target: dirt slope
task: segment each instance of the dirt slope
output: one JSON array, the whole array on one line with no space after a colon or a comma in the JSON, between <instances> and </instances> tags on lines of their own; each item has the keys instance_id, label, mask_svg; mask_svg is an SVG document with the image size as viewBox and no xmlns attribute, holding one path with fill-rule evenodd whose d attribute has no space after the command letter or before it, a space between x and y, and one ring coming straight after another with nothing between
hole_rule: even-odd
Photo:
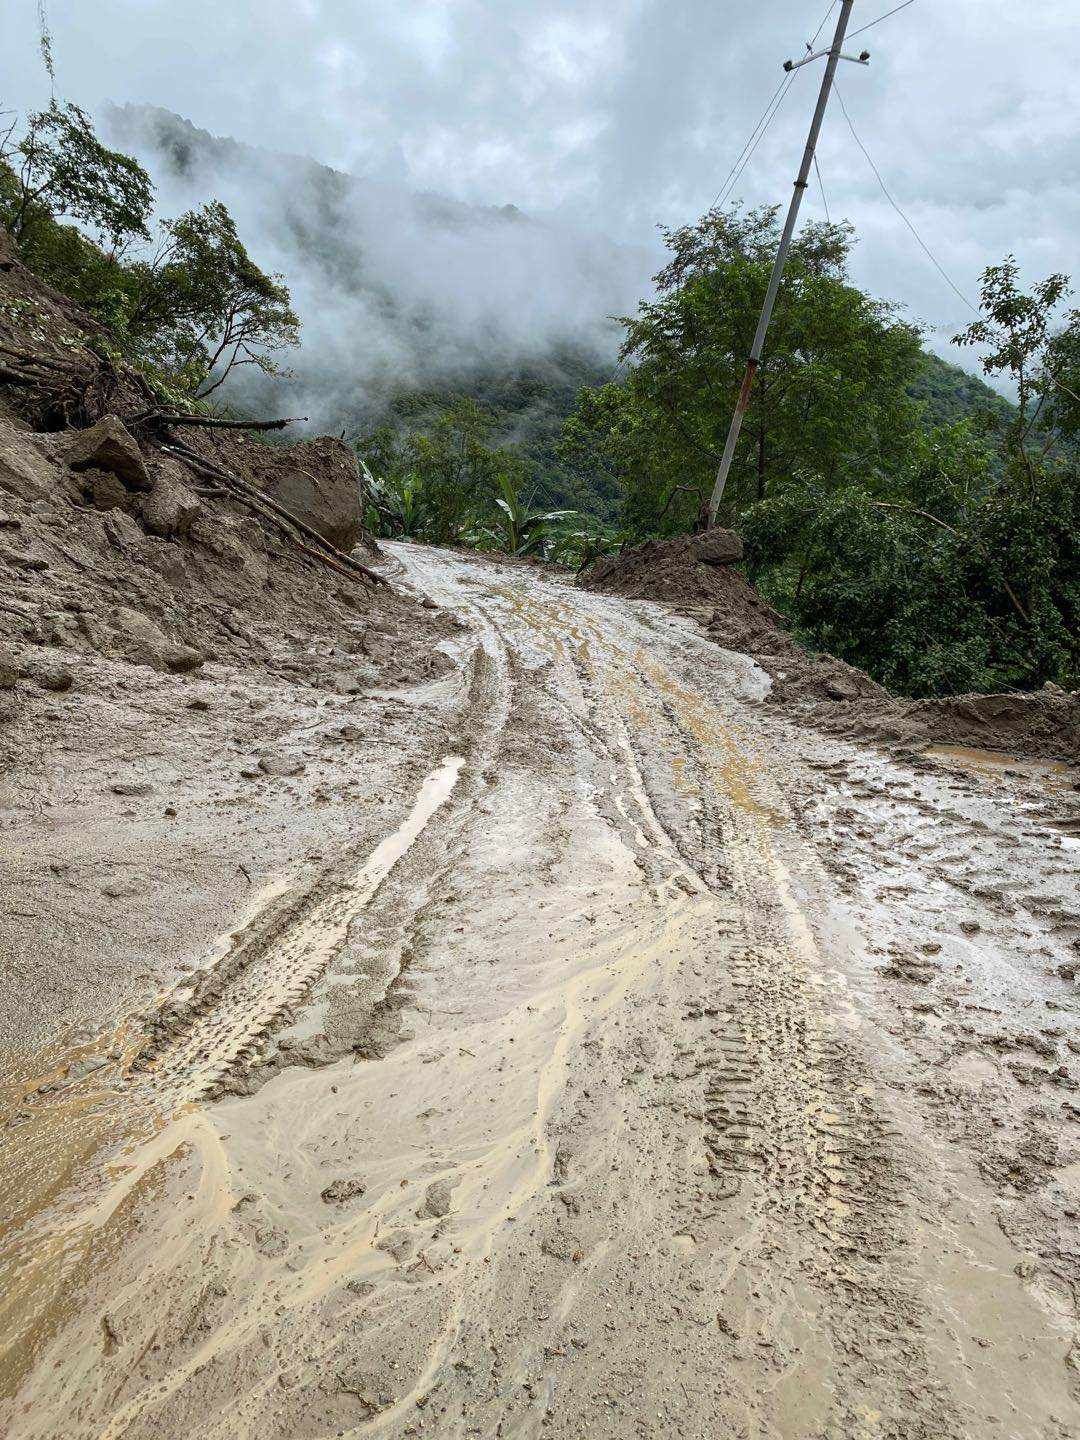
<instances>
[{"instance_id":1,"label":"dirt slope","mask_svg":"<svg viewBox=\"0 0 1080 1440\"><path fill-rule=\"evenodd\" d=\"M1036 694L968 695L916 702L892 696L863 672L821 652L808 652L789 635L783 619L730 564L703 563L701 545L717 547L704 536L684 536L665 541L651 541L595 563L581 579L585 588L600 593L658 601L697 621L720 646L753 656L774 680L769 702L789 708L805 722L832 733L904 747L938 743L962 744L1037 758L1073 760L1080 758L1080 695L1066 693L1053 686ZM716 530L710 536L731 536L727 551L741 555L738 537Z\"/></svg>"},{"instance_id":2,"label":"dirt slope","mask_svg":"<svg viewBox=\"0 0 1080 1440\"><path fill-rule=\"evenodd\" d=\"M371 559L378 550L362 532L355 460L340 442L324 438L297 446L270 446L236 433L181 431L137 420L150 399L139 376L108 360L87 317L0 254L0 793L2 921L0 925L0 1041L45 1040L148 1004L189 957L192 941L213 936L237 899L256 888L264 859L279 863L326 832L346 830L344 789L355 782L357 745L382 729L364 695L434 677L450 665L437 648L457 627L391 586L326 563L166 447L176 440L293 506L304 521ZM324 763L308 767L314 735L323 735ZM255 825L238 826L236 813L265 812Z\"/></svg>"}]
</instances>

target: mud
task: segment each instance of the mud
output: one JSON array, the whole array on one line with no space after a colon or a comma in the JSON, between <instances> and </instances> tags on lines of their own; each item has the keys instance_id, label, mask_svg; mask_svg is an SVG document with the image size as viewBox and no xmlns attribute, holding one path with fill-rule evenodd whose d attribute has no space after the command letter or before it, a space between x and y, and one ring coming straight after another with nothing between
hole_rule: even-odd
<instances>
[{"instance_id":1,"label":"mud","mask_svg":"<svg viewBox=\"0 0 1080 1440\"><path fill-rule=\"evenodd\" d=\"M396 545L388 574L462 623L443 643L447 673L306 708L301 690L277 689L274 752L303 761L300 773L261 776L262 803L202 811L187 843L218 848L184 907L153 877L153 904L115 884L110 925L155 979L114 987L108 1026L90 1038L47 1026L5 1039L9 1113L3 1136L3 1426L12 1437L633 1436L1067 1440L1080 1434L1077 1310L1080 1147L1076 769L957 747L903 753L806 728L761 662L723 648L666 606L587 593L533 570ZM101 799L133 810L143 854L157 855L167 829L158 804L173 794L157 777L152 795ZM246 693L183 720L241 734ZM86 892L69 877L44 881L34 904L46 918ZM101 763L88 748L65 757L66 784L77 788ZM65 974L76 990L94 948L71 944ZM11 816L20 835L34 824L28 797ZM241 853L254 883L224 878ZM74 810L71 844L89 827Z\"/></svg>"},{"instance_id":2,"label":"mud","mask_svg":"<svg viewBox=\"0 0 1080 1440\"><path fill-rule=\"evenodd\" d=\"M582 577L584 587L595 592L658 601L702 626L718 645L754 656L773 681L769 703L784 706L803 723L825 732L902 749L944 743L999 750L1029 758L1080 762L1080 696L1049 685L1035 694L969 695L914 701L892 696L863 672L834 657L805 649L788 631L785 618L769 606L732 564L702 563L698 552L709 536L737 538L725 531L710 531L708 535L650 542L596 562Z\"/></svg>"}]
</instances>

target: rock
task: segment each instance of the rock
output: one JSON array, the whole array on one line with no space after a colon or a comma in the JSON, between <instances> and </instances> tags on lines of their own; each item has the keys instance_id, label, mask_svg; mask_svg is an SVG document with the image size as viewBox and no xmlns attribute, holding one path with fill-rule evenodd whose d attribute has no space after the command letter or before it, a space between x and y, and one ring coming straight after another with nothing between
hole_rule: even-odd
<instances>
[{"instance_id":1,"label":"rock","mask_svg":"<svg viewBox=\"0 0 1080 1440\"><path fill-rule=\"evenodd\" d=\"M70 669L66 666L58 662L44 662L33 667L31 673L33 678L42 689L58 693L62 693L71 689L74 677Z\"/></svg>"},{"instance_id":2,"label":"rock","mask_svg":"<svg viewBox=\"0 0 1080 1440\"><path fill-rule=\"evenodd\" d=\"M36 498L54 500L58 487L58 479L55 465L39 448L39 437L30 435L23 429L0 423L0 490L19 496L25 502Z\"/></svg>"},{"instance_id":3,"label":"rock","mask_svg":"<svg viewBox=\"0 0 1080 1440\"><path fill-rule=\"evenodd\" d=\"M203 508L202 503L192 490L177 477L173 467L162 464L158 468L155 486L142 501L140 507L144 527L151 534L166 538L187 535Z\"/></svg>"},{"instance_id":4,"label":"rock","mask_svg":"<svg viewBox=\"0 0 1080 1440\"><path fill-rule=\"evenodd\" d=\"M125 509L116 508L104 514L103 524L105 535L110 544L128 559L139 559L146 547L145 535L135 521Z\"/></svg>"},{"instance_id":5,"label":"rock","mask_svg":"<svg viewBox=\"0 0 1080 1440\"><path fill-rule=\"evenodd\" d=\"M211 707L209 701L202 697L197 697L188 702L187 708L190 710L204 712L209 711Z\"/></svg>"},{"instance_id":6,"label":"rock","mask_svg":"<svg viewBox=\"0 0 1080 1440\"><path fill-rule=\"evenodd\" d=\"M830 699L836 701L846 701L856 698L856 690L841 679L831 678L826 681L823 688L826 696Z\"/></svg>"},{"instance_id":7,"label":"rock","mask_svg":"<svg viewBox=\"0 0 1080 1440\"><path fill-rule=\"evenodd\" d=\"M30 572L47 570L48 566L45 560L37 556L23 552L12 550L6 547L0 547L0 560L4 561L11 567L15 569Z\"/></svg>"},{"instance_id":8,"label":"rock","mask_svg":"<svg viewBox=\"0 0 1080 1440\"><path fill-rule=\"evenodd\" d=\"M457 1182L449 1179L443 1179L434 1182L427 1187L424 1204L420 1212L420 1217L441 1218L449 1213L451 1206L451 1193Z\"/></svg>"},{"instance_id":9,"label":"rock","mask_svg":"<svg viewBox=\"0 0 1080 1440\"><path fill-rule=\"evenodd\" d=\"M78 433L68 450L67 459L71 469L78 471L93 467L112 473L131 490L150 491L154 483L147 470L143 457L135 440L118 417L107 415L87 429Z\"/></svg>"},{"instance_id":10,"label":"rock","mask_svg":"<svg viewBox=\"0 0 1080 1440\"><path fill-rule=\"evenodd\" d=\"M135 664L145 665L160 671L175 673L186 673L199 667L204 663L204 657L197 652L168 638L150 618L123 606L116 606L107 617L108 636L103 643L107 653Z\"/></svg>"},{"instance_id":11,"label":"rock","mask_svg":"<svg viewBox=\"0 0 1080 1440\"><path fill-rule=\"evenodd\" d=\"M735 532L720 528L713 528L693 537L693 554L695 559L703 564L719 566L736 563L743 558L743 544L740 536Z\"/></svg>"},{"instance_id":12,"label":"rock","mask_svg":"<svg viewBox=\"0 0 1080 1440\"><path fill-rule=\"evenodd\" d=\"M335 1180L321 1192L321 1199L328 1204L341 1204L365 1193L367 1182L357 1177L352 1178L339 1178Z\"/></svg>"},{"instance_id":13,"label":"rock","mask_svg":"<svg viewBox=\"0 0 1080 1440\"><path fill-rule=\"evenodd\" d=\"M153 787L148 781L135 781L131 782L115 782L111 787L112 792L118 796L135 797L147 796L153 793Z\"/></svg>"},{"instance_id":14,"label":"rock","mask_svg":"<svg viewBox=\"0 0 1080 1440\"><path fill-rule=\"evenodd\" d=\"M260 771L267 775L282 777L290 777L304 773L306 767L302 761L285 756L263 755L258 758L257 763Z\"/></svg>"},{"instance_id":15,"label":"rock","mask_svg":"<svg viewBox=\"0 0 1080 1440\"><path fill-rule=\"evenodd\" d=\"M431 610L437 610L441 607L429 596L424 596L421 601L421 606L426 609Z\"/></svg>"},{"instance_id":16,"label":"rock","mask_svg":"<svg viewBox=\"0 0 1080 1440\"><path fill-rule=\"evenodd\" d=\"M21 521L0 510L0 529L21 529Z\"/></svg>"},{"instance_id":17,"label":"rock","mask_svg":"<svg viewBox=\"0 0 1080 1440\"><path fill-rule=\"evenodd\" d=\"M355 453L342 441L329 437L321 437L286 448L259 447L264 453L253 457L253 481L272 498L310 526L337 548L347 553L353 549L362 534L361 493L359 471Z\"/></svg>"},{"instance_id":18,"label":"rock","mask_svg":"<svg viewBox=\"0 0 1080 1440\"><path fill-rule=\"evenodd\" d=\"M0 691L9 691L15 689L18 681L18 672L12 660L0 652Z\"/></svg>"},{"instance_id":19,"label":"rock","mask_svg":"<svg viewBox=\"0 0 1080 1440\"><path fill-rule=\"evenodd\" d=\"M102 470L90 470L89 474L90 478L90 495L94 507L102 512L118 508L129 508L131 503L131 494L115 474Z\"/></svg>"}]
</instances>

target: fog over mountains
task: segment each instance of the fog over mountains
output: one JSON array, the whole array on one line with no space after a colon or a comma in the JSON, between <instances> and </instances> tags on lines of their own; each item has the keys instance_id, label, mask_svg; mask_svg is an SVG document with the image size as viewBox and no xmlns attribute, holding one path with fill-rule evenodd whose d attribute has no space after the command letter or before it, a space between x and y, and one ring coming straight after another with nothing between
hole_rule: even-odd
<instances>
[{"instance_id":1,"label":"fog over mountains","mask_svg":"<svg viewBox=\"0 0 1080 1440\"><path fill-rule=\"evenodd\" d=\"M303 350L290 360L294 382L270 382L259 376L238 376L232 396L306 414L317 429L372 422L403 391L475 390L523 373L535 384L570 390L614 364L622 329L610 317L630 312L645 293L658 255L524 214L512 206L479 207L335 171L307 158L277 154L211 135L167 110L131 105L107 107L102 120L108 142L140 158L157 185L159 215L170 216L215 197L227 204L250 251L262 268L284 274L303 324Z\"/></svg>"}]
</instances>

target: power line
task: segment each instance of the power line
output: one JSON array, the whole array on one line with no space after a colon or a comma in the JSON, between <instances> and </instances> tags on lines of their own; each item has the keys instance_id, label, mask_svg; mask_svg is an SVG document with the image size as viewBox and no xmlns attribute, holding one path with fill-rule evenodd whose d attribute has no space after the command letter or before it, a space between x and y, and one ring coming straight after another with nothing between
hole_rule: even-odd
<instances>
[{"instance_id":1,"label":"power line","mask_svg":"<svg viewBox=\"0 0 1080 1440\"><path fill-rule=\"evenodd\" d=\"M926 244L912 222L889 191L881 174L865 145L857 133L838 86L833 86L851 133L874 173L882 190L890 204L903 221L921 248L945 282L971 312L980 319L985 319L983 311L970 300L956 285ZM1052 373L1046 373L1044 377L1046 383L1070 396L1074 400L1080 402L1080 397ZM932 329L941 330L952 328L939 326Z\"/></svg>"},{"instance_id":2,"label":"power line","mask_svg":"<svg viewBox=\"0 0 1080 1440\"><path fill-rule=\"evenodd\" d=\"M814 159L814 167L816 172L826 216L827 223L831 225L831 219L824 184L817 155L815 150Z\"/></svg>"},{"instance_id":3,"label":"power line","mask_svg":"<svg viewBox=\"0 0 1080 1440\"><path fill-rule=\"evenodd\" d=\"M727 175L710 208L714 208L729 191L729 186L737 183L757 146L783 101L794 77L793 71L782 78ZM832 0L808 45L808 50L812 50L837 1Z\"/></svg>"},{"instance_id":4,"label":"power line","mask_svg":"<svg viewBox=\"0 0 1080 1440\"><path fill-rule=\"evenodd\" d=\"M889 190L878 168L874 162L867 148L857 133L838 86L835 90L850 132L874 173L881 188L890 204L903 221L921 248L940 275L962 302L976 315L981 315L980 311L956 285L930 250L913 224Z\"/></svg>"},{"instance_id":5,"label":"power line","mask_svg":"<svg viewBox=\"0 0 1080 1440\"><path fill-rule=\"evenodd\" d=\"M720 188L710 207L714 208L719 202L721 197L725 192L741 161L757 135L763 123L768 123L766 118L781 92L790 82L792 76L784 75L747 140L744 144Z\"/></svg>"},{"instance_id":6,"label":"power line","mask_svg":"<svg viewBox=\"0 0 1080 1440\"><path fill-rule=\"evenodd\" d=\"M784 81L764 125L746 153L740 165L737 161L737 170L725 185L724 200L728 199L741 179L777 113L782 106L798 72L792 72Z\"/></svg>"},{"instance_id":7,"label":"power line","mask_svg":"<svg viewBox=\"0 0 1080 1440\"><path fill-rule=\"evenodd\" d=\"M880 16L875 20L851 33L848 38L850 39L865 32L885 20L905 9L915 0L904 0L904 2L893 9Z\"/></svg>"}]
</instances>

